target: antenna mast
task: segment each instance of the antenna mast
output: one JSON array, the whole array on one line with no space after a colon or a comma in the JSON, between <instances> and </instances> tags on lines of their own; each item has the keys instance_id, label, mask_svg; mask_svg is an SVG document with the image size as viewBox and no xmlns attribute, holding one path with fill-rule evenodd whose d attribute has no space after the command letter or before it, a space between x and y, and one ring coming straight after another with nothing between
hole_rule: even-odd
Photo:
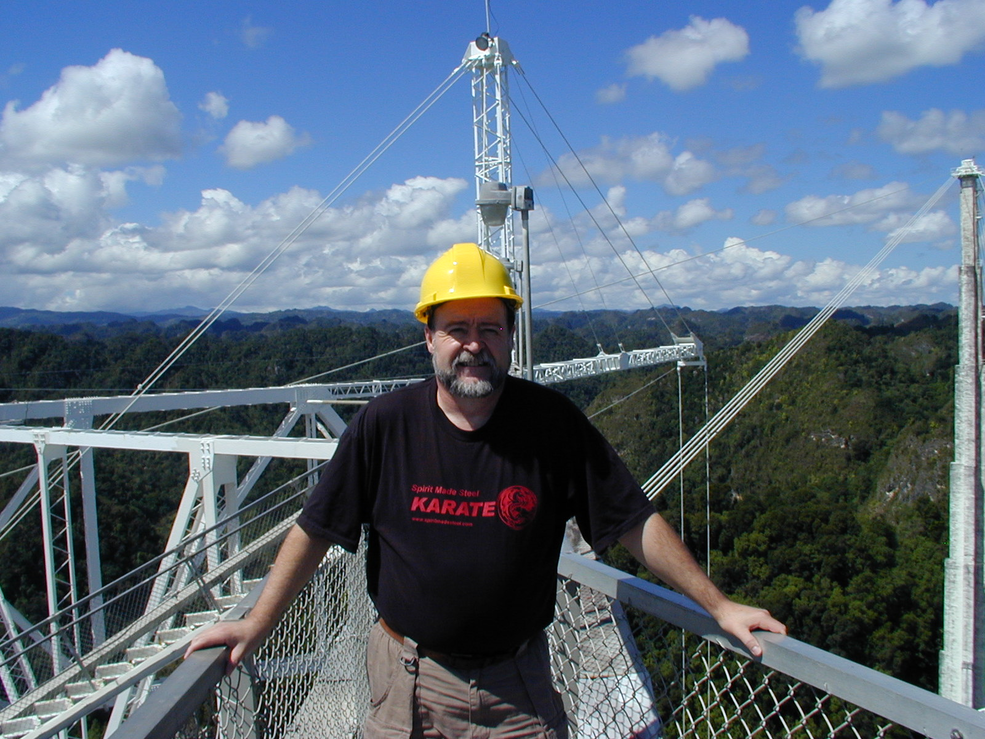
<instances>
[{"instance_id":1,"label":"antenna mast","mask_svg":"<svg viewBox=\"0 0 985 739\"><path fill-rule=\"evenodd\" d=\"M517 327L515 363L524 376L533 379L531 302L530 297L529 243L527 224L528 213L533 207L533 193L529 187L513 187L512 173L508 70L512 67L522 72L505 40L491 36L488 30L469 44L462 63L472 71L472 90L477 220L477 243L503 261L524 301ZM517 248L512 210L521 212L524 236L521 248ZM489 6L486 2L487 30L489 26Z\"/></svg>"}]
</instances>

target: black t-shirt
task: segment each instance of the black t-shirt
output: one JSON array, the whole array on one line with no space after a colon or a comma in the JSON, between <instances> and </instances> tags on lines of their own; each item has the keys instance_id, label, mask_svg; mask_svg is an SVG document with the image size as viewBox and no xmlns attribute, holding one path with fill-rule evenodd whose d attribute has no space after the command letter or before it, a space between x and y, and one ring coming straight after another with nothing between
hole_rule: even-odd
<instances>
[{"instance_id":1,"label":"black t-shirt","mask_svg":"<svg viewBox=\"0 0 985 739\"><path fill-rule=\"evenodd\" d=\"M491 419L480 430L469 432L454 427L437 405L434 379L382 396L362 409L342 436L337 451L308 500L297 523L308 533L356 550L364 522L369 525L367 568L370 595L387 624L426 647L450 653L489 654L515 647L551 622L554 610L557 561L567 519L575 515L584 537L600 552L652 513L654 509L612 448L572 403L557 392L523 380L509 378Z\"/></svg>"}]
</instances>

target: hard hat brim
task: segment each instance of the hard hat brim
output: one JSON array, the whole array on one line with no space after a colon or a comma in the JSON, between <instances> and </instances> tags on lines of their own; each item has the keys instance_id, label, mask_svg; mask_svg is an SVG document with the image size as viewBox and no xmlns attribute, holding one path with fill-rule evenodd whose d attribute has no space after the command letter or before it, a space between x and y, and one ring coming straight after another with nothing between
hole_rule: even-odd
<instances>
[{"instance_id":1,"label":"hard hat brim","mask_svg":"<svg viewBox=\"0 0 985 739\"><path fill-rule=\"evenodd\" d=\"M415 315L419 321L426 323L430 312L437 305L457 300L488 298L497 298L512 301L516 309L524 302L514 288L507 269L500 260L474 243L461 243L455 245L436 259L429 267L422 280L419 301L414 310Z\"/></svg>"},{"instance_id":2,"label":"hard hat brim","mask_svg":"<svg viewBox=\"0 0 985 739\"><path fill-rule=\"evenodd\" d=\"M496 298L511 302L513 303L513 309L518 310L523 303L523 299L516 293L510 294L501 294L471 295L454 298L443 298L419 303L415 308L414 313L415 317L422 323L427 323L429 314L437 307L446 303L461 300L468 300L490 298Z\"/></svg>"}]
</instances>

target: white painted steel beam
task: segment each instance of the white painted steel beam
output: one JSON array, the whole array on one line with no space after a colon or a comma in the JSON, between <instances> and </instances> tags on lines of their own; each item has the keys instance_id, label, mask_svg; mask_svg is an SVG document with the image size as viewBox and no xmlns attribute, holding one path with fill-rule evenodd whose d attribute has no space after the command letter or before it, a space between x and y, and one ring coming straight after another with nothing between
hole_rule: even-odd
<instances>
[{"instance_id":1,"label":"white painted steel beam","mask_svg":"<svg viewBox=\"0 0 985 739\"><path fill-rule=\"evenodd\" d=\"M74 541L71 511L69 473L66 446L48 443L42 435L35 433L35 442L39 469L43 471L40 477L41 485L41 519L44 552L43 561L46 583L46 594L52 641L52 669L56 674L63 669L68 655L79 643L77 628L67 633L55 616L63 609L79 601L75 572Z\"/></svg>"},{"instance_id":2,"label":"white painted steel beam","mask_svg":"<svg viewBox=\"0 0 985 739\"><path fill-rule=\"evenodd\" d=\"M418 382L421 378L406 378L394 380L378 379L352 382L239 389L211 390L171 393L147 394L135 399L128 396L98 397L4 403L0 405L0 424L14 424L50 418L67 418L79 415L77 405L83 404L91 416L106 416L127 411L131 412L166 411L283 403L304 403L308 400L355 399L367 399Z\"/></svg>"},{"instance_id":3,"label":"white painted steel beam","mask_svg":"<svg viewBox=\"0 0 985 739\"><path fill-rule=\"evenodd\" d=\"M123 450L171 452L189 454L198 451L203 443L212 443L217 454L250 457L266 456L299 459L312 459L327 460L333 456L336 440L225 435L173 434L155 432L109 431L30 427L10 427L0 426L0 442L31 443L37 438L43 439L46 444L77 447L105 448Z\"/></svg>"},{"instance_id":4,"label":"white painted steel beam","mask_svg":"<svg viewBox=\"0 0 985 739\"><path fill-rule=\"evenodd\" d=\"M7 599L0 587L0 623L4 628L0 635L0 673L0 680L10 703L18 699L22 694L34 689L37 685L33 671L26 656L26 646L29 641L39 642L41 638L35 633L23 637L22 632L28 630L31 625Z\"/></svg>"}]
</instances>

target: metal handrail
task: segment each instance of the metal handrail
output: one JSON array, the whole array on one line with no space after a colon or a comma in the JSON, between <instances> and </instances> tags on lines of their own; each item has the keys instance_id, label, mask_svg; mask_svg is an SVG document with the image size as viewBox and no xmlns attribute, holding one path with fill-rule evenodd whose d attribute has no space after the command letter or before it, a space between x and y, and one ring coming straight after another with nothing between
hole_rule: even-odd
<instances>
[{"instance_id":1,"label":"metal handrail","mask_svg":"<svg viewBox=\"0 0 985 739\"><path fill-rule=\"evenodd\" d=\"M843 698L894 723L935 739L968 739L985 735L985 715L925 690L813 647L788 636L757 632L764 654L758 661L764 666L830 694ZM558 574L585 585L625 604L699 636L749 659L753 659L744 646L722 631L706 611L684 596L581 555L563 554L559 562ZM188 661L156 689L153 702L147 700L114 734L115 739L169 739L194 713L222 678L225 650L217 649ZM244 602L233 617L241 617L249 606ZM258 587L251 592L251 598L260 592Z\"/></svg>"},{"instance_id":2,"label":"metal handrail","mask_svg":"<svg viewBox=\"0 0 985 739\"><path fill-rule=\"evenodd\" d=\"M82 675L92 679L92 669L120 651L125 644L150 631L164 618L174 614L204 586L199 578L153 610L123 624L113 635L84 653L73 655L73 665L56 675L49 675L36 686L0 708L0 718L8 720L21 715L35 702L52 698L70 682ZM153 568L153 572L127 591L106 599L102 605L103 609L132 593L181 566L184 559L175 563L165 571L159 572L156 567L164 558L188 546L189 542L193 542L208 536L237 519L259 508L261 512L237 528L219 535L209 546L219 546L228 537L266 517L284 510L306 493L306 489L299 490L284 500L277 501L275 497L312 473L307 472L281 485L208 529L188 538L172 551L163 553L144 565L143 568ZM248 547L230 559L228 563L207 576L210 588L213 580L226 577L233 571L240 571L263 550L276 544L280 540L269 535L278 532L281 537L286 530L281 526L267 526L268 531L255 541L260 547ZM40 641L21 649L17 638L5 643L16 651L11 660L27 656L34 650L48 648L53 635L46 632ZM93 617L98 609L80 616L70 614L72 621L60 624L60 633ZM33 626L32 631L39 633L61 614ZM129 573L106 588L132 577L134 573ZM203 549L195 552L195 557L201 557ZM77 604L66 610L73 611L79 608ZM296 512L287 518L288 526ZM17 637L23 640L27 630ZM104 588L100 592L104 595L108 589Z\"/></svg>"},{"instance_id":3,"label":"metal handrail","mask_svg":"<svg viewBox=\"0 0 985 739\"><path fill-rule=\"evenodd\" d=\"M212 693L225 674L229 651L229 647L213 647L192 652L178 667L131 715L113 735L124 739L128 737L141 737L145 739L169 739L175 735ZM237 620L246 615L255 603L266 581L265 577L241 602L227 613L222 620Z\"/></svg>"},{"instance_id":4,"label":"metal handrail","mask_svg":"<svg viewBox=\"0 0 985 739\"><path fill-rule=\"evenodd\" d=\"M166 684L167 690L156 689L114 735L119 737L127 735L140 736L146 739L169 739L177 734L181 728L194 714L214 690L224 675L229 647L213 647L193 652L169 677ZM174 695L180 695L182 699L175 701Z\"/></svg>"},{"instance_id":5,"label":"metal handrail","mask_svg":"<svg viewBox=\"0 0 985 739\"><path fill-rule=\"evenodd\" d=\"M927 736L943 739L968 739L985 736L985 714L905 682L786 636L765 632L755 632L764 653L759 660L764 666L843 699L907 728ZM585 557L563 553L559 565L559 573L617 600L693 633L749 659L753 659L744 646L722 631L706 611L684 596Z\"/></svg>"}]
</instances>

